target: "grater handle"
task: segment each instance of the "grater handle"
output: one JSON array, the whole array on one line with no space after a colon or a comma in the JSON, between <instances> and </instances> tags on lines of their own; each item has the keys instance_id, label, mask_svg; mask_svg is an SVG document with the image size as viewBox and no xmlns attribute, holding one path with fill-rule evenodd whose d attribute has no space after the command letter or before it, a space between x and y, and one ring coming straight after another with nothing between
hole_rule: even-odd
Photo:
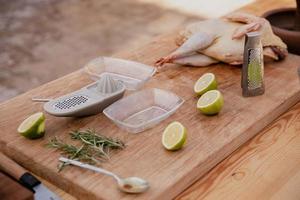
<instances>
[{"instance_id":1,"label":"grater handle","mask_svg":"<svg viewBox=\"0 0 300 200\"><path fill-rule=\"evenodd\" d=\"M35 97L31 98L32 101L37 102L48 102L52 100L53 99L41 98L33 98Z\"/></svg>"}]
</instances>

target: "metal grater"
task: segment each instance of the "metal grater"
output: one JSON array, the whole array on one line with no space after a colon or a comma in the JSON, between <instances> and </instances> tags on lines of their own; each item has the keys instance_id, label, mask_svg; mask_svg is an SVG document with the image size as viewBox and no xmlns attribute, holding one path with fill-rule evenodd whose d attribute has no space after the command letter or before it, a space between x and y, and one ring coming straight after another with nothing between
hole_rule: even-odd
<instances>
[{"instance_id":1,"label":"metal grater","mask_svg":"<svg viewBox=\"0 0 300 200\"><path fill-rule=\"evenodd\" d=\"M61 109L62 110L67 109L71 109L69 108L78 106L83 103L87 102L88 98L87 96L82 96L83 95L79 96L75 96L62 101L55 104L54 105L57 109Z\"/></svg>"},{"instance_id":2,"label":"metal grater","mask_svg":"<svg viewBox=\"0 0 300 200\"><path fill-rule=\"evenodd\" d=\"M244 55L244 59L242 71L242 77L241 81L242 93L244 97L254 96L261 95L263 94L265 90L264 85L264 72L263 51L259 32L252 32L246 34L245 40Z\"/></svg>"},{"instance_id":3,"label":"metal grater","mask_svg":"<svg viewBox=\"0 0 300 200\"><path fill-rule=\"evenodd\" d=\"M91 115L99 113L105 108L114 102L123 97L125 91L125 87L122 82L113 80L111 77L105 77L103 76L100 80L72 93L63 96L56 99L51 100L44 104L45 111L52 115L64 117L78 117Z\"/></svg>"},{"instance_id":4,"label":"metal grater","mask_svg":"<svg viewBox=\"0 0 300 200\"><path fill-rule=\"evenodd\" d=\"M249 51L248 72L247 76L248 76L247 80L248 84L248 89L250 90L254 90L262 87L263 83L263 62L261 58L262 50L259 48L254 48L247 50Z\"/></svg>"}]
</instances>

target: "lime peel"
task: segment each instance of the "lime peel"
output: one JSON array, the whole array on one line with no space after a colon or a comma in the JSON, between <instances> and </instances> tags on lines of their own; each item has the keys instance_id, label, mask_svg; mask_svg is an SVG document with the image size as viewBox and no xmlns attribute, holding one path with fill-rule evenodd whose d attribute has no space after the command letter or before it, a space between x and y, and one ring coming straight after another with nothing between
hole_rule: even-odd
<instances>
[{"instance_id":1,"label":"lime peel","mask_svg":"<svg viewBox=\"0 0 300 200\"><path fill-rule=\"evenodd\" d=\"M187 130L181 123L174 121L176 122L173 122L166 127L163 133L162 139L162 143L164 147L168 150L172 150L173 151L182 148L186 141L187 135Z\"/></svg>"},{"instance_id":2,"label":"lime peel","mask_svg":"<svg viewBox=\"0 0 300 200\"><path fill-rule=\"evenodd\" d=\"M200 97L197 103L197 107L203 114L210 115L214 115L220 112L224 104L224 100L222 95L220 91L216 90L210 90Z\"/></svg>"},{"instance_id":3,"label":"lime peel","mask_svg":"<svg viewBox=\"0 0 300 200\"><path fill-rule=\"evenodd\" d=\"M45 117L43 113L41 111L30 116L23 121L20 125L17 130L20 134L27 138L32 139L43 137L45 132Z\"/></svg>"},{"instance_id":4,"label":"lime peel","mask_svg":"<svg viewBox=\"0 0 300 200\"><path fill-rule=\"evenodd\" d=\"M215 75L212 73L205 73L198 79L194 86L194 91L197 95L201 96L202 95L208 91L217 89L217 83Z\"/></svg>"}]
</instances>

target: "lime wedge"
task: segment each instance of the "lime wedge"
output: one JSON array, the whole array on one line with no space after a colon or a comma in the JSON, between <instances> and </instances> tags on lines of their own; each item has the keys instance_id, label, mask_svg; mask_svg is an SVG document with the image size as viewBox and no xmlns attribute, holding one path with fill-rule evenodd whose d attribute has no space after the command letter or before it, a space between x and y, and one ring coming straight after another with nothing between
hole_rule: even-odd
<instances>
[{"instance_id":1,"label":"lime wedge","mask_svg":"<svg viewBox=\"0 0 300 200\"><path fill-rule=\"evenodd\" d=\"M202 95L206 92L210 90L218 89L217 88L217 82L214 74L212 73L205 73L198 79L194 86L194 91L198 96Z\"/></svg>"},{"instance_id":2,"label":"lime wedge","mask_svg":"<svg viewBox=\"0 0 300 200\"><path fill-rule=\"evenodd\" d=\"M197 108L204 114L208 115L212 115L216 114L220 112L223 106L224 102L223 97L220 91L216 90L211 90L207 92L200 97L197 103Z\"/></svg>"},{"instance_id":3,"label":"lime wedge","mask_svg":"<svg viewBox=\"0 0 300 200\"><path fill-rule=\"evenodd\" d=\"M17 131L22 135L27 138L32 139L40 138L40 137L44 136L45 130L45 117L43 113L41 111L30 116L21 123Z\"/></svg>"},{"instance_id":4,"label":"lime wedge","mask_svg":"<svg viewBox=\"0 0 300 200\"><path fill-rule=\"evenodd\" d=\"M164 147L168 150L177 150L181 148L185 143L187 135L187 131L186 129L181 123L177 122L173 122L167 126L163 133L162 139L162 143Z\"/></svg>"}]
</instances>

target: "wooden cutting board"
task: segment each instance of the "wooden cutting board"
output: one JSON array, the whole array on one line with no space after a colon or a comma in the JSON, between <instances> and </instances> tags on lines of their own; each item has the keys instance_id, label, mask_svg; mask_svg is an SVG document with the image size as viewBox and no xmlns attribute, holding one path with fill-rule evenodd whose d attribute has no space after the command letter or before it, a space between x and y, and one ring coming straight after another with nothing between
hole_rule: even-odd
<instances>
[{"instance_id":1,"label":"wooden cutting board","mask_svg":"<svg viewBox=\"0 0 300 200\"><path fill-rule=\"evenodd\" d=\"M85 118L58 118L46 114L46 136L42 139L32 141L19 136L16 130L19 123L31 114L42 110L42 103L35 103L30 100L31 97L57 97L91 83L91 79L81 71L78 71L23 94L0 105L0 123L1 133L0 142L2 150L29 170L50 181L80 199L170 199L181 192L228 155L257 133L300 99L300 88L297 68L300 62L300 56L289 55L287 59L282 62L265 64L265 77L266 91L264 95L250 98L243 98L241 94L240 81L240 68L221 64L200 68L195 68L170 65L154 76L146 86L147 88L154 87L172 91L185 99L185 103L175 114L152 129L136 135L127 133L117 127L102 114ZM146 193L139 195L127 195L117 190L114 180L108 177L74 167L68 167L60 173L57 172L57 166L59 153L52 149L48 149L44 146L51 137L57 136L65 140L69 140L68 131L79 128L93 128L109 136L118 137L125 141L127 145L126 149L113 155L110 161L101 165L106 169L110 170L124 177L133 176L138 176L150 181L151 187ZM196 110L197 99L193 92L193 86L197 79L205 72L213 72L216 76L219 84L219 88L225 99L225 107L219 115L211 117L204 116ZM167 124L175 120L179 121L188 128L188 138L186 146L182 150L175 152L168 152L161 146L161 135ZM137 50L140 56L139 61L151 65L158 58L175 49L174 40L174 34L162 36L155 41ZM127 52L115 56L132 59L137 57L134 53Z\"/></svg>"}]
</instances>

